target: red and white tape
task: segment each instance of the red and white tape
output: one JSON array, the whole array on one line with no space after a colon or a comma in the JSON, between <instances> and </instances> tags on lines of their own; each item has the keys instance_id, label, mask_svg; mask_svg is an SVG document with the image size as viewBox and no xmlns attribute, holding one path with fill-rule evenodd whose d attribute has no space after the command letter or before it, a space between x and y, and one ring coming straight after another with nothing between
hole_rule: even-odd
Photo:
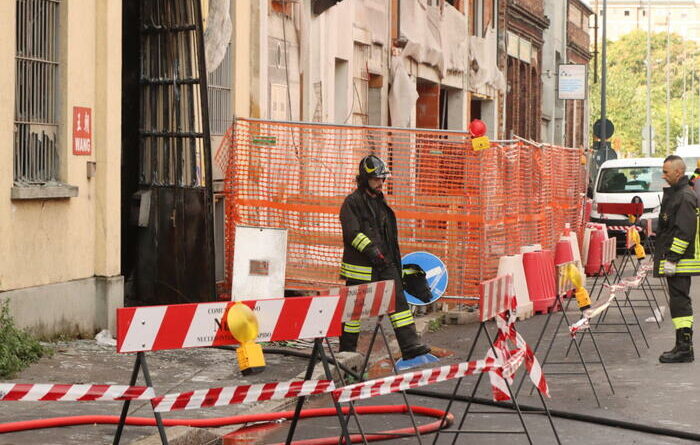
<instances>
[{"instance_id":1,"label":"red and white tape","mask_svg":"<svg viewBox=\"0 0 700 445\"><path fill-rule=\"evenodd\" d=\"M517 316L513 310L507 313L499 314L496 319L499 330L498 336L494 342L494 348L489 350L488 355L495 355L499 362L506 364L511 362L510 366L501 367L501 369L489 372L489 376L493 392L494 400L511 400L506 383L512 384L514 374L520 362L524 361L530 379L542 394L549 397L548 385L541 366L532 350L515 328L515 321ZM510 351L507 346L507 339L516 345L516 349Z\"/></svg>"},{"instance_id":2,"label":"red and white tape","mask_svg":"<svg viewBox=\"0 0 700 445\"><path fill-rule=\"evenodd\" d=\"M452 379L485 372L498 368L501 364L491 358L487 359L462 363L400 374L350 385L337 389L332 392L333 397L340 403L364 399L428 385Z\"/></svg>"},{"instance_id":3,"label":"red and white tape","mask_svg":"<svg viewBox=\"0 0 700 445\"><path fill-rule=\"evenodd\" d=\"M622 279L619 283L613 285L603 284L609 291L609 297L605 300L600 300L590 308L585 310L581 319L569 326L569 331L573 338L578 331L590 328L590 324L589 320L598 315L607 309L616 297L616 292L625 291L630 288L636 288L645 280L648 273L654 267L648 262L641 265L638 272L635 276Z\"/></svg>"},{"instance_id":4,"label":"red and white tape","mask_svg":"<svg viewBox=\"0 0 700 445\"><path fill-rule=\"evenodd\" d=\"M34 384L12 383L0 383L0 401L111 401L134 400L149 400L156 396L152 387L120 385L63 384Z\"/></svg>"},{"instance_id":5,"label":"red and white tape","mask_svg":"<svg viewBox=\"0 0 700 445\"><path fill-rule=\"evenodd\" d=\"M170 394L153 398L151 402L154 412L166 412L180 410L203 408L253 402L258 402L305 396L330 392L336 389L332 380L308 380L306 381L294 381L215 388Z\"/></svg>"},{"instance_id":6,"label":"red and white tape","mask_svg":"<svg viewBox=\"0 0 700 445\"><path fill-rule=\"evenodd\" d=\"M515 294L513 281L513 277L510 273L488 280L481 282L479 287L480 295L480 321L486 321L505 311L509 310Z\"/></svg>"},{"instance_id":7,"label":"red and white tape","mask_svg":"<svg viewBox=\"0 0 700 445\"><path fill-rule=\"evenodd\" d=\"M626 232L631 229L639 231L643 231L643 227L633 226L618 226L611 225L607 226L607 229L611 231L621 231Z\"/></svg>"},{"instance_id":8,"label":"red and white tape","mask_svg":"<svg viewBox=\"0 0 700 445\"><path fill-rule=\"evenodd\" d=\"M259 331L256 341L276 341L339 336L341 332L341 322L349 320L354 316L369 317L381 315L393 311L395 306L394 281L383 281L374 283L348 287L336 295L243 301L257 314ZM119 353L227 345L237 343L222 321L231 302L204 303L122 308L117 310L117 349Z\"/></svg>"}]
</instances>

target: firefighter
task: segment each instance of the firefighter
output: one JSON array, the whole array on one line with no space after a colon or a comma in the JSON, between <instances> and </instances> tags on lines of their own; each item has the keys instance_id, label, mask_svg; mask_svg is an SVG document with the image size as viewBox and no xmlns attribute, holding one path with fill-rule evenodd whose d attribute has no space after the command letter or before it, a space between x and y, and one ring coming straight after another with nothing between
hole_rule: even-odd
<instances>
[{"instance_id":1,"label":"firefighter","mask_svg":"<svg viewBox=\"0 0 700 445\"><path fill-rule=\"evenodd\" d=\"M390 176L390 172L384 162L376 156L370 155L363 158L359 164L359 173L356 177L357 187L355 191L346 197L340 211L344 249L340 275L350 285L391 279L395 281L396 301L396 311L389 316L404 360L409 360L429 353L431 348L420 343L412 314L403 292L401 257L399 248L397 224L394 212L385 201L382 189L385 180ZM360 320L343 323L340 341L340 351L355 351L360 331Z\"/></svg>"},{"instance_id":2,"label":"firefighter","mask_svg":"<svg viewBox=\"0 0 700 445\"><path fill-rule=\"evenodd\" d=\"M674 348L660 355L659 362L666 363L692 362L694 358L692 339L693 315L690 294L691 276L700 274L700 249L695 249L700 241L700 234L697 230L698 220L698 200L685 175L685 163L679 156L671 155L666 158L663 165L663 177L670 186L664 190L656 242L655 272L666 277L670 295L670 311L676 334L676 342Z\"/></svg>"}]
</instances>

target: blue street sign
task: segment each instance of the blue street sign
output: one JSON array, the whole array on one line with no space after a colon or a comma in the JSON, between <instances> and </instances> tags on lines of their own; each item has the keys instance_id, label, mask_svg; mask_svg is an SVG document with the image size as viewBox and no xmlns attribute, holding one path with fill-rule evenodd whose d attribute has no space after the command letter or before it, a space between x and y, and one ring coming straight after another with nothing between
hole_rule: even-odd
<instances>
[{"instance_id":1,"label":"blue street sign","mask_svg":"<svg viewBox=\"0 0 700 445\"><path fill-rule=\"evenodd\" d=\"M421 251L417 251L404 255L402 259L402 265L409 264L417 264L426 272L426 276L432 295L432 299L427 304L417 298L405 291L403 291L408 303L415 305L424 305L432 303L441 297L446 291L448 284L448 273L445 264L436 256L430 253Z\"/></svg>"}]
</instances>

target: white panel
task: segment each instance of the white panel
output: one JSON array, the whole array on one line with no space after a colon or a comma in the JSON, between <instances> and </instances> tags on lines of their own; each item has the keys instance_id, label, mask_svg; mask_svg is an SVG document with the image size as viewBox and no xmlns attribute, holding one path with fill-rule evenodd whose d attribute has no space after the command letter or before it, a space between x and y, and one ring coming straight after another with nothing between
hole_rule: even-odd
<instances>
[{"instance_id":1,"label":"white panel","mask_svg":"<svg viewBox=\"0 0 700 445\"><path fill-rule=\"evenodd\" d=\"M232 288L232 301L240 301L279 298L284 298L287 244L287 229L268 228L236 226Z\"/></svg>"}]
</instances>

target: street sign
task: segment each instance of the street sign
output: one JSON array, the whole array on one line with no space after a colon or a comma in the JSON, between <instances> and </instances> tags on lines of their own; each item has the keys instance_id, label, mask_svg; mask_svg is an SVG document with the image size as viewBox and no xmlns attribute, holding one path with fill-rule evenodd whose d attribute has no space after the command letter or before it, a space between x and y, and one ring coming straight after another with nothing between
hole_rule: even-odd
<instances>
[{"instance_id":1,"label":"street sign","mask_svg":"<svg viewBox=\"0 0 700 445\"><path fill-rule=\"evenodd\" d=\"M587 66L582 64L561 64L558 68L558 98L562 100L585 100L587 91Z\"/></svg>"},{"instance_id":2,"label":"street sign","mask_svg":"<svg viewBox=\"0 0 700 445\"><path fill-rule=\"evenodd\" d=\"M602 130L601 119L597 119L593 125L593 132L595 136L602 139ZM612 122L608 119L606 119L607 124L606 125L606 131L605 133L606 139L611 137L614 134L615 128Z\"/></svg>"},{"instance_id":3,"label":"street sign","mask_svg":"<svg viewBox=\"0 0 700 445\"><path fill-rule=\"evenodd\" d=\"M430 253L421 251L406 254L402 259L402 264L418 264L426 273L426 277L432 294L432 298L427 304L405 291L403 291L408 303L415 305L424 305L432 303L441 297L447 289L448 283L448 273L445 264L436 256Z\"/></svg>"}]
</instances>

